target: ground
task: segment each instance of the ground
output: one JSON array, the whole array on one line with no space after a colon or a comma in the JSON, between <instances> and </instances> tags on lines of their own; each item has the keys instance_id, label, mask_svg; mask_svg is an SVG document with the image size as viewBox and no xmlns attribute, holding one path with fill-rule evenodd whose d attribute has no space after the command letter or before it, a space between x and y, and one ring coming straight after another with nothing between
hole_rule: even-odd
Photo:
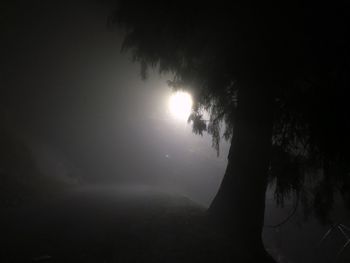
<instances>
[{"instance_id":1,"label":"ground","mask_svg":"<svg viewBox=\"0 0 350 263\"><path fill-rule=\"evenodd\" d=\"M208 231L204 222L204 208L184 197L167 194L145 187L87 187L68 192L58 198L24 208L8 208L3 212L1 238L5 251L2 255L2 262L158 262L222 262L229 261L221 251L229 250L226 246L230 246L217 233ZM211 238L216 235L216 241L220 239L220 245Z\"/></svg>"},{"instance_id":2,"label":"ground","mask_svg":"<svg viewBox=\"0 0 350 263\"><path fill-rule=\"evenodd\" d=\"M1 208L1 234L0 238L1 246L0 262L132 262L233 262L232 257L233 246L226 238L210 228L205 218L205 208L180 195L167 193L145 186L95 186L70 189L63 193L22 207ZM266 247L279 263L333 262L335 258L329 249L332 245L337 251L345 241L336 245L331 238L316 251L311 249L322 236L327 227L321 228L313 223L302 227L287 225L277 229L266 228L264 232ZM279 214L274 211L275 221L278 221ZM267 213L272 212L268 206Z\"/></svg>"}]
</instances>

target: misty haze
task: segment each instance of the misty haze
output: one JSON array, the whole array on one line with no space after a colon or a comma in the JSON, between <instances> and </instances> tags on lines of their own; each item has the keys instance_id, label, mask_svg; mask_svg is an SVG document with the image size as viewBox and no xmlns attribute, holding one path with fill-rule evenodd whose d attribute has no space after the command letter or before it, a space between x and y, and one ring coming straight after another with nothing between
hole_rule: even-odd
<instances>
[{"instance_id":1,"label":"misty haze","mask_svg":"<svg viewBox=\"0 0 350 263\"><path fill-rule=\"evenodd\" d=\"M317 2L305 4L263 3L240 0L225 4L178 0L159 3L131 1L32 1L6 1L0 4L1 51L0 142L0 262L266 262L271 263L350 262L350 172L349 137L350 131L348 94L349 82L348 3L337 1L326 6Z\"/></svg>"}]
</instances>

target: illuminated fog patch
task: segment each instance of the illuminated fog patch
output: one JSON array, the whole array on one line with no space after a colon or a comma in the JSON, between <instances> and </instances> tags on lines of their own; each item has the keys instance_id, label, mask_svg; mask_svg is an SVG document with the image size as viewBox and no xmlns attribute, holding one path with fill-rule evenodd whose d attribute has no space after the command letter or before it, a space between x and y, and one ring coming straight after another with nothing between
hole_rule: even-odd
<instances>
[{"instance_id":1,"label":"illuminated fog patch","mask_svg":"<svg viewBox=\"0 0 350 263\"><path fill-rule=\"evenodd\" d=\"M186 92L180 91L176 91L178 92L173 93L170 98L169 101L169 108L171 115L175 118L179 120L187 121L188 118L191 112L192 106L192 98L190 94Z\"/></svg>"}]
</instances>

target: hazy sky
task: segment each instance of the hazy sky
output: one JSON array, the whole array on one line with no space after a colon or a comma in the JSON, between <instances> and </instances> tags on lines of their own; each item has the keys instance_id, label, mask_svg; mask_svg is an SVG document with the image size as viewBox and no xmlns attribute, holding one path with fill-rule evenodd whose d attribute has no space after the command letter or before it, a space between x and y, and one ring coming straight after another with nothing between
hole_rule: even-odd
<instances>
[{"instance_id":1,"label":"hazy sky","mask_svg":"<svg viewBox=\"0 0 350 263\"><path fill-rule=\"evenodd\" d=\"M1 114L6 117L8 125L12 127L32 145L39 161L45 163L44 168L56 163L72 167L83 177L96 181L112 182L125 180L140 183L162 183L176 190L183 191L199 201L207 203L213 196L224 173L227 153L227 143L223 143L220 157L216 156L215 150L211 148L211 138L207 135L200 137L191 133L191 128L185 121L174 118L169 112L169 99L171 95L171 89L167 87L166 80L171 76L159 76L157 72L152 72L146 81L141 80L138 64L132 63L130 54L120 54L120 47L123 33L116 31L112 32L106 28L107 17L111 11L110 7L87 2L64 4L60 1L30 1L19 4L8 4L2 17L5 35L1 50L1 83L2 89Z\"/></svg>"}]
</instances>

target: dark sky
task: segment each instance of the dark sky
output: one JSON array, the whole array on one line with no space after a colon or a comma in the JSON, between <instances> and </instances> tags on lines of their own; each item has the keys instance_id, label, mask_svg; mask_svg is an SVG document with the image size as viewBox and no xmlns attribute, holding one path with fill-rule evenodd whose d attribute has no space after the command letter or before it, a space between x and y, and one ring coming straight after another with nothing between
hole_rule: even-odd
<instances>
[{"instance_id":1,"label":"dark sky","mask_svg":"<svg viewBox=\"0 0 350 263\"><path fill-rule=\"evenodd\" d=\"M72 173L91 181L112 182L160 183L173 189L186 193L198 201L208 204L215 193L224 172L228 147L227 143L223 143L220 157L216 156L215 150L211 148L211 139L206 133L203 137L192 135L190 126L183 121L176 120L169 114L168 103L171 92L165 81L171 76L159 76L155 70L146 81L142 81L139 72L139 64L132 64L130 54L120 54L121 32L108 30L106 26L107 17L112 10L110 6L87 1L64 3L60 1L10 1L2 4L1 23L3 39L1 45L1 104L0 113L4 122L30 145L43 171L48 174Z\"/></svg>"}]
</instances>

